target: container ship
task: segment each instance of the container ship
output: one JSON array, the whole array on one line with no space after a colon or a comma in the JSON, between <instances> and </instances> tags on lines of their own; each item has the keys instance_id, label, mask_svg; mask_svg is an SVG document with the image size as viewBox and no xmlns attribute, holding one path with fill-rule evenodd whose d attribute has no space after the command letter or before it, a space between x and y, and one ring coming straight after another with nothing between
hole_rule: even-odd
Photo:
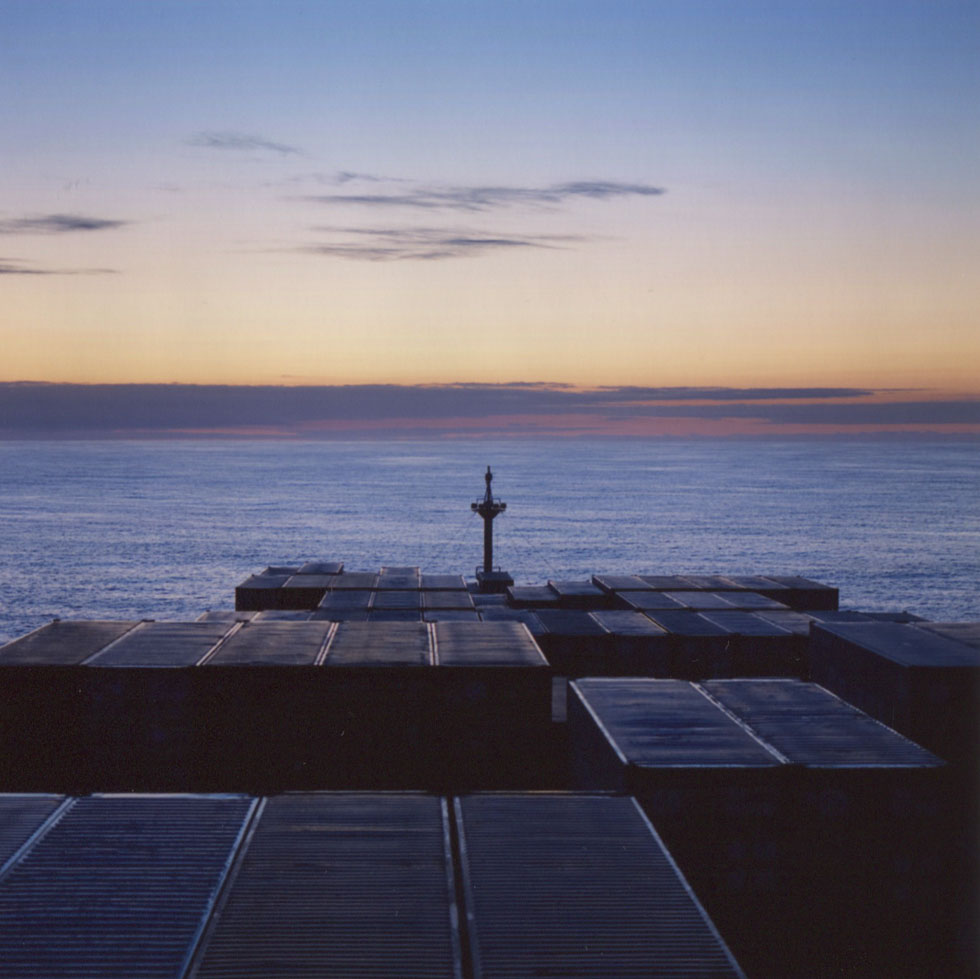
<instances>
[{"instance_id":1,"label":"container ship","mask_svg":"<svg viewBox=\"0 0 980 979\"><path fill-rule=\"evenodd\" d=\"M234 587L234 608L203 611L195 621L55 621L0 647L0 973L6 977L452 977L783 977L976 976L978 972L978 755L980 751L980 622L936 623L905 613L840 611L838 589L803 577L624 573L522 586L493 564L493 520L506 506L492 496L489 468L484 497L471 505L484 521L484 561L472 577L397 565L359 571L325 558L266 567Z\"/></svg>"}]
</instances>

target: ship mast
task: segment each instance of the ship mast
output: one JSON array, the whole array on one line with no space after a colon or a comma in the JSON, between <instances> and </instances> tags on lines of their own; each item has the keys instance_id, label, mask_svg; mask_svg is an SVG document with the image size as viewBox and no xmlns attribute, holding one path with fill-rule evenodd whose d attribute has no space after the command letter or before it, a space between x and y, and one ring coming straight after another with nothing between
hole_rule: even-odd
<instances>
[{"instance_id":1,"label":"ship mast","mask_svg":"<svg viewBox=\"0 0 980 979\"><path fill-rule=\"evenodd\" d=\"M493 475L488 464L485 476L486 489L483 499L471 504L471 510L480 515L484 523L483 567L475 572L482 592L504 592L508 586L513 585L513 580L507 572L493 569L493 519L506 510L506 503L493 497L491 486Z\"/></svg>"}]
</instances>

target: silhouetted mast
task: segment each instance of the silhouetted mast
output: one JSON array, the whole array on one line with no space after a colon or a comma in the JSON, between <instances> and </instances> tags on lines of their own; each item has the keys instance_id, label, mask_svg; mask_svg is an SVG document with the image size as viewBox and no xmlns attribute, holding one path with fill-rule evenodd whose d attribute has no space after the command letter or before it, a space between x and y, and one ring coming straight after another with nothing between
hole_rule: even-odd
<instances>
[{"instance_id":1,"label":"silhouetted mast","mask_svg":"<svg viewBox=\"0 0 980 979\"><path fill-rule=\"evenodd\" d=\"M480 515L484 522L484 550L482 571L478 569L476 575L482 591L504 591L506 587L513 584L513 580L506 572L493 570L493 519L506 509L506 503L493 498L491 484L493 476L489 464L485 475L486 489L483 499L471 504L471 509Z\"/></svg>"},{"instance_id":2,"label":"silhouetted mast","mask_svg":"<svg viewBox=\"0 0 980 979\"><path fill-rule=\"evenodd\" d=\"M485 475L486 487L485 495L482 500L471 504L471 509L477 512L484 521L484 549L483 570L485 574L493 571L493 519L506 509L506 503L493 499L491 487L492 475L489 464Z\"/></svg>"}]
</instances>

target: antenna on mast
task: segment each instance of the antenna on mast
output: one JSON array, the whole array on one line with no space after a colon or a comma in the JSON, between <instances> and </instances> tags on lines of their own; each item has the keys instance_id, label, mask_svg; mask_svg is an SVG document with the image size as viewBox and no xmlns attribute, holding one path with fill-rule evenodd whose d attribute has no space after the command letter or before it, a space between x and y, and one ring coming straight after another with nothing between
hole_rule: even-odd
<instances>
[{"instance_id":1,"label":"antenna on mast","mask_svg":"<svg viewBox=\"0 0 980 979\"><path fill-rule=\"evenodd\" d=\"M493 568L493 519L507 509L505 502L493 498L491 486L493 476L489 464L485 475L486 489L483 499L471 504L471 510L479 514L484 522L484 541L483 568L476 568L476 576L481 593L502 593L515 582L507 572Z\"/></svg>"}]
</instances>

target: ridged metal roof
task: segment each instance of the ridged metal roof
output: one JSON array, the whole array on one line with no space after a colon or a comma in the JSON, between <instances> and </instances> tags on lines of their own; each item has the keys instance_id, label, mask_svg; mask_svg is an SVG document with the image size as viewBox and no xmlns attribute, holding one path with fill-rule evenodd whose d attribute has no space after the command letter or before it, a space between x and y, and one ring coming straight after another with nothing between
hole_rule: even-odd
<instances>
[{"instance_id":1,"label":"ridged metal roof","mask_svg":"<svg viewBox=\"0 0 980 979\"><path fill-rule=\"evenodd\" d=\"M320 609L331 610L340 610L361 609L366 610L370 607L374 592L367 589L346 589L328 591L318 605Z\"/></svg>"},{"instance_id":2,"label":"ridged metal roof","mask_svg":"<svg viewBox=\"0 0 980 979\"><path fill-rule=\"evenodd\" d=\"M441 665L458 666L548 666L547 662L525 626L519 622L494 621L490 622L438 622L433 625L435 639L436 663Z\"/></svg>"},{"instance_id":3,"label":"ridged metal roof","mask_svg":"<svg viewBox=\"0 0 980 979\"><path fill-rule=\"evenodd\" d=\"M777 624L751 612L732 609L733 610L705 610L701 614L705 619L736 635L745 636L787 638L791 633Z\"/></svg>"},{"instance_id":4,"label":"ridged metal roof","mask_svg":"<svg viewBox=\"0 0 980 979\"><path fill-rule=\"evenodd\" d=\"M527 979L544 976L599 979L734 976L742 975L660 842L632 800L628 798L538 794L469 796L457 801L467 911L477 979Z\"/></svg>"},{"instance_id":5,"label":"ridged metal roof","mask_svg":"<svg viewBox=\"0 0 980 979\"><path fill-rule=\"evenodd\" d=\"M374 979L459 977L458 945L454 927L451 861L441 799L428 795L326 793L275 797L267 802L211 930L206 933L198 967L190 974L201 979L301 979L305 977L370 977Z\"/></svg>"},{"instance_id":6,"label":"ridged metal roof","mask_svg":"<svg viewBox=\"0 0 980 979\"><path fill-rule=\"evenodd\" d=\"M94 621L55 621L29 634L0 647L0 665L76 665L91 656L135 627L138 623L134 621Z\"/></svg>"},{"instance_id":7,"label":"ridged metal roof","mask_svg":"<svg viewBox=\"0 0 980 979\"><path fill-rule=\"evenodd\" d=\"M650 610L648 614L651 619L671 633L683 636L709 637L731 635L727 630L707 620L696 612L681 610L677 611L671 610L664 611Z\"/></svg>"},{"instance_id":8,"label":"ridged metal roof","mask_svg":"<svg viewBox=\"0 0 980 979\"><path fill-rule=\"evenodd\" d=\"M466 590L466 583L462 575L442 574L422 574L420 580L422 590Z\"/></svg>"},{"instance_id":9,"label":"ridged metal roof","mask_svg":"<svg viewBox=\"0 0 980 979\"><path fill-rule=\"evenodd\" d=\"M726 601L733 608L743 610L789 610L789 606L774 598L752 591L720 591L708 594L714 594Z\"/></svg>"},{"instance_id":10,"label":"ridged metal roof","mask_svg":"<svg viewBox=\"0 0 980 979\"><path fill-rule=\"evenodd\" d=\"M0 875L6 864L15 854L58 808L65 799L61 795L0 795Z\"/></svg>"},{"instance_id":11,"label":"ridged metal roof","mask_svg":"<svg viewBox=\"0 0 980 979\"><path fill-rule=\"evenodd\" d=\"M829 622L815 627L816 633L827 632L867 649L903 667L980 667L980 651L965 644L911 625L886 622Z\"/></svg>"},{"instance_id":12,"label":"ridged metal roof","mask_svg":"<svg viewBox=\"0 0 980 979\"><path fill-rule=\"evenodd\" d=\"M562 637L585 637L597 639L607 634L600 624L586 611L570 609L541 609L535 613L547 634Z\"/></svg>"},{"instance_id":13,"label":"ridged metal roof","mask_svg":"<svg viewBox=\"0 0 980 979\"><path fill-rule=\"evenodd\" d=\"M817 685L794 680L765 679L761 680L721 680L704 682L703 687L715 698L792 763L821 768L896 767L932 767L944 764L929 752Z\"/></svg>"},{"instance_id":14,"label":"ridged metal roof","mask_svg":"<svg viewBox=\"0 0 980 979\"><path fill-rule=\"evenodd\" d=\"M560 597L579 598L604 598L607 593L601 589L590 580L563 580L557 581L548 579L547 586Z\"/></svg>"},{"instance_id":15,"label":"ridged metal roof","mask_svg":"<svg viewBox=\"0 0 980 979\"><path fill-rule=\"evenodd\" d=\"M592 581L597 587L606 592L635 591L651 591L655 589L647 580L635 575L610 574L592 575Z\"/></svg>"},{"instance_id":16,"label":"ridged metal roof","mask_svg":"<svg viewBox=\"0 0 980 979\"><path fill-rule=\"evenodd\" d=\"M372 607L372 611L412 610L416 611L421 608L421 592L417 590L377 590L374 595Z\"/></svg>"},{"instance_id":17,"label":"ridged metal roof","mask_svg":"<svg viewBox=\"0 0 980 979\"><path fill-rule=\"evenodd\" d=\"M299 568L298 574L309 575L337 575L343 572L343 562L308 562Z\"/></svg>"},{"instance_id":18,"label":"ridged metal roof","mask_svg":"<svg viewBox=\"0 0 980 979\"><path fill-rule=\"evenodd\" d=\"M370 572L346 572L336 576L331 583L331 590L361 590L365 589L372 590L377 586L378 575Z\"/></svg>"},{"instance_id":19,"label":"ridged metal roof","mask_svg":"<svg viewBox=\"0 0 980 979\"><path fill-rule=\"evenodd\" d=\"M664 595L675 600L683 606L696 610L715 609L732 610L733 606L720 592L702 591L679 591L677 592L663 592Z\"/></svg>"},{"instance_id":20,"label":"ridged metal roof","mask_svg":"<svg viewBox=\"0 0 980 979\"><path fill-rule=\"evenodd\" d=\"M333 625L329 622L281 621L261 620L244 625L224 642L207 662L206 666L221 665L262 666L291 665L314 665Z\"/></svg>"},{"instance_id":21,"label":"ridged metal roof","mask_svg":"<svg viewBox=\"0 0 980 979\"><path fill-rule=\"evenodd\" d=\"M429 629L425 624L420 622L340 622L327 650L325 664L328 668L336 666L404 666L427 665L431 662Z\"/></svg>"},{"instance_id":22,"label":"ridged metal roof","mask_svg":"<svg viewBox=\"0 0 980 979\"><path fill-rule=\"evenodd\" d=\"M684 601L679 600L674 592L675 597L669 596L662 592L652 590L648 591L629 591L617 593L617 597L628 605L631 609L639 611L644 610L683 610L687 607Z\"/></svg>"},{"instance_id":23,"label":"ridged metal roof","mask_svg":"<svg viewBox=\"0 0 980 979\"><path fill-rule=\"evenodd\" d=\"M655 589L665 591L698 590L698 586L694 584L691 580L683 576L677 575L640 575L640 579Z\"/></svg>"},{"instance_id":24,"label":"ridged metal roof","mask_svg":"<svg viewBox=\"0 0 980 979\"><path fill-rule=\"evenodd\" d=\"M192 666L198 663L229 630L229 623L215 622L146 622L124 636L105 651L90 658L85 664L100 667L173 667Z\"/></svg>"},{"instance_id":25,"label":"ridged metal roof","mask_svg":"<svg viewBox=\"0 0 980 979\"><path fill-rule=\"evenodd\" d=\"M591 679L578 680L571 686L584 701L609 738L629 763L644 768L671 767L711 768L724 767L769 767L781 764L775 754L769 751L697 689L686 681L639 678Z\"/></svg>"},{"instance_id":26,"label":"ridged metal roof","mask_svg":"<svg viewBox=\"0 0 980 979\"><path fill-rule=\"evenodd\" d=\"M475 608L471 594L465 591L427 591L422 593L423 608L427 610L471 610Z\"/></svg>"},{"instance_id":27,"label":"ridged metal roof","mask_svg":"<svg viewBox=\"0 0 980 979\"><path fill-rule=\"evenodd\" d=\"M601 625L608 633L618 636L639 636L655 638L665 637L666 631L642 613L630 610L598 610L590 613L595 621Z\"/></svg>"},{"instance_id":28,"label":"ridged metal roof","mask_svg":"<svg viewBox=\"0 0 980 979\"><path fill-rule=\"evenodd\" d=\"M0 882L0 972L5 979L79 977L142 979L179 977L225 871L252 803L241 797L134 797L83 797L17 861Z\"/></svg>"}]
</instances>

